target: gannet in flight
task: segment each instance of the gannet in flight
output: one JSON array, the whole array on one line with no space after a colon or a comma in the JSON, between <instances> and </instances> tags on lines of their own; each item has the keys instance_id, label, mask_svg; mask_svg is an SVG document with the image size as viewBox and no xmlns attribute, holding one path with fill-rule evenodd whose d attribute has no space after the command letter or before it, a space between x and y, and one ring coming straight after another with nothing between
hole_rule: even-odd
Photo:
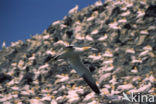
<instances>
[{"instance_id":1,"label":"gannet in flight","mask_svg":"<svg viewBox=\"0 0 156 104\"><path fill-rule=\"evenodd\" d=\"M81 62L80 55L84 54L83 53L93 49L94 48L88 47L81 47L83 48L71 46L68 46L64 48L63 52L59 55L55 57L55 60L59 58L62 59L67 59L72 67L72 68L76 70L76 71L86 82L90 87L96 94L100 94L100 92L93 77L92 76L91 72L86 68L88 67L84 67L86 66Z\"/></svg>"}]
</instances>

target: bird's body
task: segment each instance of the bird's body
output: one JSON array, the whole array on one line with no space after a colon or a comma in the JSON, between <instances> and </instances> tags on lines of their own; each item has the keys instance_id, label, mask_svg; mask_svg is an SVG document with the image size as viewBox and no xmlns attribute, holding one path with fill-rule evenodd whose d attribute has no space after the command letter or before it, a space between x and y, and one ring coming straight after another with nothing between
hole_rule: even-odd
<instances>
[{"instance_id":1,"label":"bird's body","mask_svg":"<svg viewBox=\"0 0 156 104\"><path fill-rule=\"evenodd\" d=\"M88 67L84 67L86 66L81 62L80 55L84 53L86 51L88 51L89 47L88 48L86 47L81 48L77 47L69 46L70 47L66 47L65 51L58 56L57 58L67 59L72 67L74 69L75 69L78 74L82 77L83 77L83 78L86 82L92 89L96 94L100 94L100 92L93 77L92 76L91 72L86 68Z\"/></svg>"},{"instance_id":2,"label":"bird's body","mask_svg":"<svg viewBox=\"0 0 156 104\"><path fill-rule=\"evenodd\" d=\"M7 47L6 46L5 40L4 42L3 40L2 47L3 48Z\"/></svg>"},{"instance_id":3,"label":"bird's body","mask_svg":"<svg viewBox=\"0 0 156 104\"><path fill-rule=\"evenodd\" d=\"M70 12L67 13L72 14L77 12L79 7L77 4L75 7L68 11Z\"/></svg>"}]
</instances>

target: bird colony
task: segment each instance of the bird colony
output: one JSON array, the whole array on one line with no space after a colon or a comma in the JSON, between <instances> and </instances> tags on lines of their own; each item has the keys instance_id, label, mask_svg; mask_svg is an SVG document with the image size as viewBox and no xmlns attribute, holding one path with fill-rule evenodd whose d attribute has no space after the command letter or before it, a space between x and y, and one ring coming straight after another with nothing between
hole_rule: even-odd
<instances>
[{"instance_id":1,"label":"bird colony","mask_svg":"<svg viewBox=\"0 0 156 104\"><path fill-rule=\"evenodd\" d=\"M123 93L127 95L141 93L145 94L156 95L156 28L156 0L105 0L105 2L98 1L95 3L81 10L79 10L77 5L72 9L69 12L63 19L54 22L41 34L34 35L29 39L22 41L12 42L11 46L7 47L4 42L0 51L0 104L110 104L133 104L129 101L123 100ZM86 67L87 71L95 81L93 81L99 90L96 94L84 79L86 78L80 76L70 64L71 64L70 60L58 59L55 60L55 57L62 52L65 47L70 47L71 45L77 47L84 47L88 46L96 49L96 52L91 51L85 52L81 55L80 59L83 65ZM140 102L143 104L148 104L145 102Z\"/></svg>"}]
</instances>

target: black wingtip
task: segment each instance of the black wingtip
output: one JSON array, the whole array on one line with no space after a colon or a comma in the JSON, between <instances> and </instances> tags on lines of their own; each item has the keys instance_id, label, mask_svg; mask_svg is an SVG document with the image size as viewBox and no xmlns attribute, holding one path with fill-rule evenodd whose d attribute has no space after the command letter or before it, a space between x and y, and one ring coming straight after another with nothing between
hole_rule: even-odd
<instances>
[{"instance_id":1,"label":"black wingtip","mask_svg":"<svg viewBox=\"0 0 156 104\"><path fill-rule=\"evenodd\" d=\"M71 49L75 47L72 45L70 45L64 48L68 48Z\"/></svg>"},{"instance_id":2,"label":"black wingtip","mask_svg":"<svg viewBox=\"0 0 156 104\"><path fill-rule=\"evenodd\" d=\"M90 87L95 93L99 95L100 93L100 91L97 86L95 82L94 84L93 81L89 80L86 76L86 75L81 76L83 77L83 78Z\"/></svg>"},{"instance_id":3,"label":"black wingtip","mask_svg":"<svg viewBox=\"0 0 156 104\"><path fill-rule=\"evenodd\" d=\"M57 59L58 61L59 56L59 55L56 56L52 59L56 61Z\"/></svg>"}]
</instances>

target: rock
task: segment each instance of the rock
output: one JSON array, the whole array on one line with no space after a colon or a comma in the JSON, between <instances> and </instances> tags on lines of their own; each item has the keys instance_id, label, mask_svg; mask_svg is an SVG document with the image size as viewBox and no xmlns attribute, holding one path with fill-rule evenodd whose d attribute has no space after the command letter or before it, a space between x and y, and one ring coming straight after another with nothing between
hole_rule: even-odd
<instances>
[{"instance_id":1,"label":"rock","mask_svg":"<svg viewBox=\"0 0 156 104\"><path fill-rule=\"evenodd\" d=\"M23 76L23 77L21 81L22 86L23 85L28 84L32 84L33 80L34 73L28 72Z\"/></svg>"},{"instance_id":2,"label":"rock","mask_svg":"<svg viewBox=\"0 0 156 104\"><path fill-rule=\"evenodd\" d=\"M12 78L11 76L4 73L0 73L0 83L4 83L13 79Z\"/></svg>"},{"instance_id":3,"label":"rock","mask_svg":"<svg viewBox=\"0 0 156 104\"><path fill-rule=\"evenodd\" d=\"M145 12L144 18L155 17L156 17L156 5L152 5L150 6L149 6Z\"/></svg>"},{"instance_id":4,"label":"rock","mask_svg":"<svg viewBox=\"0 0 156 104\"><path fill-rule=\"evenodd\" d=\"M86 104L90 103L105 104L111 103L116 104L122 104L124 103L129 104L132 102L124 101L122 99L122 92L129 93L131 92L138 93L146 92L144 93L154 94L155 83L156 50L156 33L155 10L156 0L145 0L141 1L133 0L107 0L103 3L99 0L94 4L82 9L78 12L78 4L73 9L69 10L69 14L62 19L54 22L46 29L45 29L43 33L34 35L29 39L23 42L21 41L14 42L9 46L0 50L0 103L22 103L27 104L31 103L44 104L74 104ZM88 46L96 48L95 54L92 52L84 53L81 58L84 63L92 73L101 92L101 94L97 95L89 89L82 79L71 67L67 61L55 58L63 51L63 48L70 45L81 46Z\"/></svg>"}]
</instances>

